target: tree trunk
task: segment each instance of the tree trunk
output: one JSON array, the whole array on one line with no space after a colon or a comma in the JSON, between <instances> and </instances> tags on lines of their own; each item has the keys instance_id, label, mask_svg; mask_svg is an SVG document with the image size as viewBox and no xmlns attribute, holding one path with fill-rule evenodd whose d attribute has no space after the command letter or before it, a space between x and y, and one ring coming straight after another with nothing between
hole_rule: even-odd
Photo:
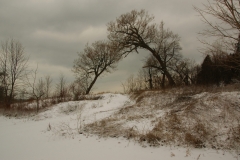
<instances>
[{"instance_id":1,"label":"tree trunk","mask_svg":"<svg viewBox=\"0 0 240 160\"><path fill-rule=\"evenodd\" d=\"M99 75L96 75L94 78L94 79L91 83L87 89L86 94L89 94L91 90L97 79Z\"/></svg>"},{"instance_id":2,"label":"tree trunk","mask_svg":"<svg viewBox=\"0 0 240 160\"><path fill-rule=\"evenodd\" d=\"M176 84L173 79L170 73L168 72L164 63L160 56L156 53L156 51L151 48L147 45L146 45L142 46L142 47L150 51L152 54L158 61L163 69L163 71L167 78L170 86L175 86Z\"/></svg>"},{"instance_id":3,"label":"tree trunk","mask_svg":"<svg viewBox=\"0 0 240 160\"><path fill-rule=\"evenodd\" d=\"M153 88L152 79L151 68L149 66L149 85L151 91Z\"/></svg>"},{"instance_id":4,"label":"tree trunk","mask_svg":"<svg viewBox=\"0 0 240 160\"><path fill-rule=\"evenodd\" d=\"M161 84L161 88L164 88L165 86L165 73L163 73L162 81Z\"/></svg>"},{"instance_id":5,"label":"tree trunk","mask_svg":"<svg viewBox=\"0 0 240 160\"><path fill-rule=\"evenodd\" d=\"M168 79L169 85L171 86L175 86L176 84L173 79L169 72L168 72L166 69L165 74Z\"/></svg>"},{"instance_id":6,"label":"tree trunk","mask_svg":"<svg viewBox=\"0 0 240 160\"><path fill-rule=\"evenodd\" d=\"M6 107L9 108L10 108L13 98L14 88L14 83L12 83L10 92L9 96L5 95L7 96L6 99L7 100L6 103Z\"/></svg>"},{"instance_id":7,"label":"tree trunk","mask_svg":"<svg viewBox=\"0 0 240 160\"><path fill-rule=\"evenodd\" d=\"M39 110L39 98L36 98L37 102L37 114Z\"/></svg>"},{"instance_id":8,"label":"tree trunk","mask_svg":"<svg viewBox=\"0 0 240 160\"><path fill-rule=\"evenodd\" d=\"M9 96L6 97L6 108L10 108L12 102L13 96L13 92L11 91Z\"/></svg>"}]
</instances>

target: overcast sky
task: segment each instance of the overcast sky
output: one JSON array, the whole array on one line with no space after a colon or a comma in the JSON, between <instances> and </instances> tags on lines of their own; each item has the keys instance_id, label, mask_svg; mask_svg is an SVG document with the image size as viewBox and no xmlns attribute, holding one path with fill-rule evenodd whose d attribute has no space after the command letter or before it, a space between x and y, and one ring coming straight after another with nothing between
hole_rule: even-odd
<instances>
[{"instance_id":1,"label":"overcast sky","mask_svg":"<svg viewBox=\"0 0 240 160\"><path fill-rule=\"evenodd\" d=\"M207 0L117 0L0 0L0 42L13 38L21 42L25 48L26 55L29 55L29 66L35 69L38 63L39 78L50 74L55 81L62 72L69 83L74 80L74 76L71 70L74 61L77 57L77 52L81 52L86 44L99 40L103 40L107 38L107 31L106 24L111 21L114 20L122 14L129 12L134 9L138 10L143 9L147 10L151 15L155 16L154 22L159 23L163 20L166 27L180 35L181 39L182 53L185 57L193 59L197 62L201 62L203 58L202 54L198 52L198 48L201 47L201 43L196 39L199 37L197 33L203 30L204 25L193 8L193 4L202 8L202 4L207 2ZM142 61L147 53L141 53L139 54L133 53L120 62L116 71L106 75L99 79L95 87L95 91L117 91L121 90L121 82L124 82L130 75L136 73L142 66Z\"/></svg>"}]
</instances>

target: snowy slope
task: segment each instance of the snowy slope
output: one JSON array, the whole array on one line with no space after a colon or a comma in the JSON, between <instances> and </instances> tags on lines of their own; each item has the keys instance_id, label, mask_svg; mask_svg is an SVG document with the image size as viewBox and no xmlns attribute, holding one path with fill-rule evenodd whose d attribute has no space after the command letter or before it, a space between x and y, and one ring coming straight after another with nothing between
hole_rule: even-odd
<instances>
[{"instance_id":1,"label":"snowy slope","mask_svg":"<svg viewBox=\"0 0 240 160\"><path fill-rule=\"evenodd\" d=\"M135 159L140 160L157 160L162 159L166 160L171 159L175 159L179 160L186 159L203 159L208 160L229 159L238 159L235 151L228 151L208 149L195 149L191 147L174 147L170 145L169 146L151 147L140 145L131 139L129 140L120 136L116 136L119 138L112 138L108 137L104 138L99 138L100 135L96 136L87 131L86 127L91 126L98 126L102 127L103 123L107 120L105 125L107 129L108 122L121 124L119 129L130 128L135 126L144 131L146 127L148 131L151 130L151 121L153 117L147 118L147 114L143 114L144 117L131 120L128 113L123 112L127 108L137 104L126 95L116 94L112 94L103 94L101 99L97 100L79 101L66 102L56 105L50 109L35 116L18 119L0 116L0 159L3 160L36 160L68 160L66 159L77 160L81 159L88 160L104 160L108 159L121 160L131 160ZM141 110L141 112L148 113L148 110L140 107L134 112L129 110L135 118L138 114L137 110ZM118 113L128 118L128 121L111 121L117 119ZM159 116L164 115L163 111L156 111L158 112L150 113Z\"/></svg>"}]
</instances>

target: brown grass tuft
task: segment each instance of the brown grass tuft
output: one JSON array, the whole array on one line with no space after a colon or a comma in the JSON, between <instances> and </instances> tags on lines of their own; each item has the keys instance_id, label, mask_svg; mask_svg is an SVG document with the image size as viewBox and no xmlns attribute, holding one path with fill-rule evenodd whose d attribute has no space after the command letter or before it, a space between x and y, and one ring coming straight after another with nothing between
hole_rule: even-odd
<instances>
[{"instance_id":1,"label":"brown grass tuft","mask_svg":"<svg viewBox=\"0 0 240 160\"><path fill-rule=\"evenodd\" d=\"M190 133L186 133L185 136L185 142L191 145L192 145L196 148L202 148L204 145L202 141L203 140L201 140L197 137Z\"/></svg>"},{"instance_id":2,"label":"brown grass tuft","mask_svg":"<svg viewBox=\"0 0 240 160\"><path fill-rule=\"evenodd\" d=\"M140 136L139 141L141 142L145 141L150 144L155 146L160 144L161 138L161 134L158 134L158 132L147 132L149 133Z\"/></svg>"}]
</instances>

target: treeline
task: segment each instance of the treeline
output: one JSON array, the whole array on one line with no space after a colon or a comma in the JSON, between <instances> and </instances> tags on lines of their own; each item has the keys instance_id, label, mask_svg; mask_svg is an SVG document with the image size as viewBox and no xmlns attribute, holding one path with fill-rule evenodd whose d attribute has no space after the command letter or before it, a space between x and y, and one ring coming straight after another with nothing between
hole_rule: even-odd
<instances>
[{"instance_id":1,"label":"treeline","mask_svg":"<svg viewBox=\"0 0 240 160\"><path fill-rule=\"evenodd\" d=\"M239 80L240 52L239 37L235 34L240 34L240 20L238 8L239 3L226 1L214 0L214 3L207 4L205 10L195 7L196 10L210 28L204 31L203 35L218 37L218 41L221 41L220 45L216 45L201 41L208 46L205 52L206 56L202 64L198 65L193 61L183 57L181 53L182 48L180 45L180 36L165 27L164 22L158 24L154 22L154 17L144 10L136 10L123 14L107 24L107 40L100 40L93 43L91 45L87 44L83 50L78 54L78 58L74 61L72 70L75 74L75 80L71 85L67 85L64 79L64 75L60 76L59 82L56 86L52 97L58 97L61 101L66 97L72 97L77 101L81 95L85 95L91 93L93 87L98 78L104 74L114 71L119 61L131 54L143 51L146 53L146 58L142 67L137 76L131 76L122 84L125 92L132 92L137 90L152 89L158 89L186 85L215 85L228 84ZM27 66L28 59L24 54L22 44L14 40L3 42L0 57L0 97L1 103L8 108L17 100L26 93L31 98L37 101L37 109L40 101L49 97L49 88L52 82L50 77L43 78L37 78L37 68L29 73ZM214 25L207 19L206 14L209 14L221 22ZM231 26L230 30L224 26Z\"/></svg>"},{"instance_id":2,"label":"treeline","mask_svg":"<svg viewBox=\"0 0 240 160\"><path fill-rule=\"evenodd\" d=\"M0 107L8 109L12 107L14 103L20 103L31 102L35 101L37 105L36 110L38 111L40 107L44 106L48 106L52 103L54 104L72 99L72 98L75 93L75 84L67 84L66 80L63 74L60 75L58 80L53 85L53 81L50 75L46 75L45 77L38 77L38 66L34 69L28 67L28 58L21 43L16 40L12 39L2 42L1 46L0 57ZM49 104L48 104L42 101L46 100Z\"/></svg>"},{"instance_id":3,"label":"treeline","mask_svg":"<svg viewBox=\"0 0 240 160\"><path fill-rule=\"evenodd\" d=\"M224 84L229 84L233 82L239 82L240 78L240 68L239 64L240 60L240 53L238 52L237 52L233 54L217 55L207 55L201 65L201 69L198 74L197 79L197 84L210 85L215 84L219 86L219 85Z\"/></svg>"},{"instance_id":4,"label":"treeline","mask_svg":"<svg viewBox=\"0 0 240 160\"><path fill-rule=\"evenodd\" d=\"M218 86L227 85L233 83L240 83L240 68L239 64L240 60L240 53L238 52L232 54L220 53L222 54L214 54L210 53L206 55L203 61L200 65L191 60L187 59L179 59L177 63L172 66L167 66L173 70L171 70L171 74L175 83L175 86L187 86L191 85L210 86ZM169 87L168 79L165 78L163 73L160 70L153 67L148 67L144 66L138 71L137 75L132 75L128 77L126 81L122 83L122 87L125 93L129 93L138 91L143 90L156 90L167 88Z\"/></svg>"},{"instance_id":5,"label":"treeline","mask_svg":"<svg viewBox=\"0 0 240 160\"><path fill-rule=\"evenodd\" d=\"M146 60L142 68L139 72L137 76L131 76L122 84L125 92L132 92L137 90L152 89L157 89L176 86L187 85L226 85L232 83L239 82L240 78L239 72L240 66L240 30L239 1L235 0L227 1L215 0L205 5L203 9L194 6L195 9L208 27L204 31L200 33L205 39L199 40L206 46L202 50L206 56L201 64L197 65L190 60L183 59L179 52L181 48L179 44L180 39L178 35L173 33L167 29L163 29L163 23L157 25L153 23L149 24L153 19L154 17L149 16L144 10L139 12L135 11L123 15L117 18L116 22L111 22L109 30L111 33L109 37L115 41L119 41L127 54L133 51L136 51L141 48L149 51L150 55ZM217 41L213 43L207 41L209 39L204 37L215 37ZM209 16L216 19L216 22L210 21Z\"/></svg>"}]
</instances>

